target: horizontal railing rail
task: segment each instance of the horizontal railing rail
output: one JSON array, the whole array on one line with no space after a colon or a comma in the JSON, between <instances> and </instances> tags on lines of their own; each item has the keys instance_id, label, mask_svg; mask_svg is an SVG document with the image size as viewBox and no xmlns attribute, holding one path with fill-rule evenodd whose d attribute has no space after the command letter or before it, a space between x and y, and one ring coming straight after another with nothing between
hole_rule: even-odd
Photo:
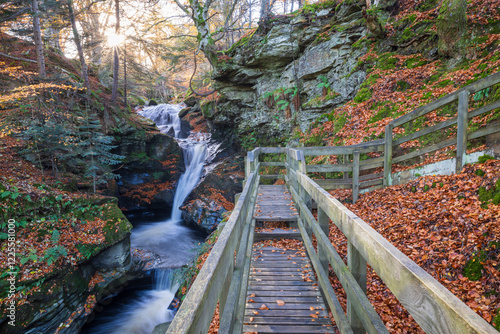
<instances>
[{"instance_id":1,"label":"horizontal railing rail","mask_svg":"<svg viewBox=\"0 0 500 334\"><path fill-rule=\"evenodd\" d=\"M497 333L497 331L459 299L383 237L370 226L335 199L305 173L304 154L299 150L290 149L292 179L289 185L292 194L300 209L300 218L299 225L305 244L323 290L328 290L327 269L330 263L346 292L348 301L347 309L348 325L344 331L343 319L334 298L328 299L328 304L341 325L339 329L341 333L366 333L379 333L386 332L381 328L379 318L372 311L371 304L367 305L365 300L367 264L372 268L426 333ZM330 219L348 239L347 268L328 239L328 223ZM307 205L311 198L317 203L318 219L314 219ZM311 230L316 238L318 252L315 251L310 240Z\"/></svg>"},{"instance_id":2,"label":"horizontal railing rail","mask_svg":"<svg viewBox=\"0 0 500 334\"><path fill-rule=\"evenodd\" d=\"M500 108L500 100L491 101L487 104L479 107L473 110L469 110L469 96L496 85L500 84L500 72L496 73L457 90L430 103L420 107L409 113L391 121L385 128L384 167L384 186L391 185L392 164L404 162L436 151L451 146L456 146L456 161L455 172L459 172L464 167L467 145L468 141L500 132L500 127L498 123L491 124L472 132L468 133L469 124L469 119L476 117ZM457 115L436 124L424 128L399 138L394 138L394 128L401 126L407 123L418 119L430 113L458 101ZM407 142L421 138L437 131L440 131L456 125L456 135L450 137L412 152L404 153L398 156L393 156L394 148Z\"/></svg>"}]
</instances>

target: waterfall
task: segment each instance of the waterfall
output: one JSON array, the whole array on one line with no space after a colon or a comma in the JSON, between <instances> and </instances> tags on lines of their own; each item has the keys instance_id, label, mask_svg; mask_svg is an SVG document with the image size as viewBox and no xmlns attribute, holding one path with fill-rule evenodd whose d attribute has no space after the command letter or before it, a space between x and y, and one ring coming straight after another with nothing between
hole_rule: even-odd
<instances>
[{"instance_id":1,"label":"waterfall","mask_svg":"<svg viewBox=\"0 0 500 334\"><path fill-rule=\"evenodd\" d=\"M163 222L153 223L133 229L131 238L132 247L145 249L159 255L161 259L160 268L155 269L154 276L155 289L142 293L140 300L127 304L118 314L92 333L149 334L157 324L172 321L174 314L168 308L178 288L172 281L171 268L179 267L190 261L194 254L193 249L195 241L191 230L184 226L180 225L182 212L180 208L193 189L198 183L204 169L204 164L207 157L207 143L209 138L208 134L193 134L186 138L182 138L181 123L178 116L181 106L164 104L144 109L140 114L154 121L162 133L173 135L178 142L183 151L185 170L178 181L173 203L171 217ZM212 146L210 150L215 151L218 146Z\"/></svg>"},{"instance_id":2,"label":"waterfall","mask_svg":"<svg viewBox=\"0 0 500 334\"><path fill-rule=\"evenodd\" d=\"M169 133L173 132L175 137L183 151L185 170L178 181L174 199L171 217L165 221L136 229L132 234L132 247L146 249L159 255L162 261L161 267L178 267L187 263L192 257L191 230L184 226L180 225L182 212L180 208L189 194L198 183L202 174L206 157L206 140L198 137L178 138L181 131L181 124L178 116L181 106L163 104L144 109L140 114L155 121L162 132Z\"/></svg>"}]
</instances>

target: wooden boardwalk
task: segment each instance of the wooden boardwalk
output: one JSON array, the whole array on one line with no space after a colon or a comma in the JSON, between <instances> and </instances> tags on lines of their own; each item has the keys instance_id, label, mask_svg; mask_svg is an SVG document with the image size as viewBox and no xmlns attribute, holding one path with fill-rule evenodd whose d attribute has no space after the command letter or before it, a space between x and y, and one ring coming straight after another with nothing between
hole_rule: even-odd
<instances>
[{"instance_id":1,"label":"wooden boardwalk","mask_svg":"<svg viewBox=\"0 0 500 334\"><path fill-rule=\"evenodd\" d=\"M255 206L254 216L255 222L270 221L283 221L296 222L298 217L298 213L296 209L290 193L285 185L260 185L258 189L258 193Z\"/></svg>"},{"instance_id":2,"label":"wooden boardwalk","mask_svg":"<svg viewBox=\"0 0 500 334\"><path fill-rule=\"evenodd\" d=\"M333 333L333 327L328 315L328 312L321 294L305 249L287 250L271 247L262 247L258 242L262 240L277 239L302 239L296 223L298 214L291 195L285 186L277 185L260 185L258 191L254 213L254 218L257 224L267 222L286 224L289 227L255 229L255 239L256 243L253 248L244 318L243 333Z\"/></svg>"},{"instance_id":3,"label":"wooden boardwalk","mask_svg":"<svg viewBox=\"0 0 500 334\"><path fill-rule=\"evenodd\" d=\"M333 326L328 316L328 312L318 287L311 265L304 248L297 250L287 250L271 247L258 247L254 246L250 274L245 311L243 333L333 333Z\"/></svg>"}]
</instances>

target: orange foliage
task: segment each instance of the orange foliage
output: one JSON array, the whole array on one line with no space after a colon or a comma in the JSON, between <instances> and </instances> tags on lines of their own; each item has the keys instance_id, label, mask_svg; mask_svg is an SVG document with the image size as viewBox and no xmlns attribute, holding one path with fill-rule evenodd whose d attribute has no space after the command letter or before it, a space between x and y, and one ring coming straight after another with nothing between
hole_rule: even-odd
<instances>
[{"instance_id":1,"label":"orange foliage","mask_svg":"<svg viewBox=\"0 0 500 334\"><path fill-rule=\"evenodd\" d=\"M436 176L422 177L405 185L395 186L362 194L356 204L344 204L351 210L381 234L418 265L424 269L487 321L491 323L500 305L500 297L491 291L500 291L500 258L498 253L483 262L483 276L477 281L472 281L463 275L463 268L474 252L483 249L490 241L497 241L500 234L500 206L490 203L486 209L478 199L477 194L480 186L490 187L500 176L500 160L491 160L481 165L467 165L461 174L445 176ZM368 296L391 333L423 333L416 323L373 271L368 271ZM335 225L331 223L329 238L345 260L347 240ZM337 190L329 192L340 199L350 198L350 191ZM335 289L339 288L340 284L335 278L330 277ZM485 172L485 176L476 176L475 171L480 169ZM341 294L340 299L345 306L345 294Z\"/></svg>"}]
</instances>

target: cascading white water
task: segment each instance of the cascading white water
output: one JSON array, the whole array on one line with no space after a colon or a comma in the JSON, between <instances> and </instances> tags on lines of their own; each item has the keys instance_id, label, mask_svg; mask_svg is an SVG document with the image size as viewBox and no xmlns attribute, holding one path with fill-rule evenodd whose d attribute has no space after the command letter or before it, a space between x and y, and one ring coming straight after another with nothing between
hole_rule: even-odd
<instances>
[{"instance_id":1,"label":"cascading white water","mask_svg":"<svg viewBox=\"0 0 500 334\"><path fill-rule=\"evenodd\" d=\"M206 142L190 138L182 139L177 137L180 133L181 128L178 113L181 109L181 105L172 105L163 104L144 109L140 114L157 122L159 128L166 129L167 132L174 129L179 146L183 149L184 162L186 169L178 181L173 203L171 218L163 222L154 224L136 229L132 234L132 247L145 249L159 255L162 261L161 267L178 267L188 262L192 257L192 245L191 230L184 226L180 226L182 212L180 208L187 197L199 181L204 167L204 163L206 156Z\"/></svg>"},{"instance_id":2,"label":"cascading white water","mask_svg":"<svg viewBox=\"0 0 500 334\"><path fill-rule=\"evenodd\" d=\"M149 107L144 109L139 113L143 116L150 119L155 122L162 133L169 134L173 131L174 138L178 138L181 130L181 122L178 113L180 111L181 107L177 105L160 104L160 105Z\"/></svg>"},{"instance_id":3,"label":"cascading white water","mask_svg":"<svg viewBox=\"0 0 500 334\"><path fill-rule=\"evenodd\" d=\"M181 125L178 114L182 106L176 105L167 105L163 104L145 109L140 114L158 123L158 128L164 133L173 134L183 150L184 161L186 169L178 181L173 203L171 218L163 222L151 224L133 230L131 238L132 242L132 247L145 249L159 255L161 259L160 267L165 268L179 267L190 261L194 255L192 251L195 240L190 229L180 225L182 212L180 208L187 197L199 181L202 174L207 153L206 145L207 137L188 138L184 139L178 138L181 132ZM127 306L120 317L101 327L105 332L125 334L149 334L157 324L171 321L174 313L167 308L173 299L178 286L173 285L169 269L155 269L155 289L144 294L139 301Z\"/></svg>"}]
</instances>

